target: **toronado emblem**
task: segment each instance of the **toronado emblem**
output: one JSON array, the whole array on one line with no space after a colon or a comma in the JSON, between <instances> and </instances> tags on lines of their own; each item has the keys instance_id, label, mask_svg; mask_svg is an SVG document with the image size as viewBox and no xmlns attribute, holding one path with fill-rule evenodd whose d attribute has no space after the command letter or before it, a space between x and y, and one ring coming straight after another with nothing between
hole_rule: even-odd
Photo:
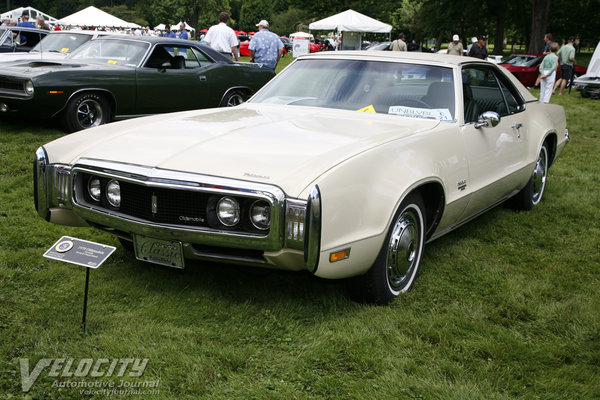
<instances>
[{"instance_id":1,"label":"toronado emblem","mask_svg":"<svg viewBox=\"0 0 600 400\"><path fill-rule=\"evenodd\" d=\"M157 205L157 197L154 193L151 198L151 210L153 215L155 215L156 214L158 210Z\"/></svg>"},{"instance_id":2,"label":"toronado emblem","mask_svg":"<svg viewBox=\"0 0 600 400\"><path fill-rule=\"evenodd\" d=\"M468 180L464 179L460 181L459 181L457 185L459 190L465 190L467 186L467 181Z\"/></svg>"}]
</instances>

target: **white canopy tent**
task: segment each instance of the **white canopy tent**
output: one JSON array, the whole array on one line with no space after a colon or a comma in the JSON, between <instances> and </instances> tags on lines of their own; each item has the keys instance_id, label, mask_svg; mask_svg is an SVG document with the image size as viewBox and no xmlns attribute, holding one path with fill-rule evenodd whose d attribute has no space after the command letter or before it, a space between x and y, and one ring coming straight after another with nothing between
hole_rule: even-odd
<instances>
[{"instance_id":1,"label":"white canopy tent","mask_svg":"<svg viewBox=\"0 0 600 400\"><path fill-rule=\"evenodd\" d=\"M309 24L309 31L317 30L334 31L342 34L342 46L337 46L346 49L360 49L360 45L362 40L361 33L387 33L389 39L392 28L391 25L383 23L377 20L350 9L343 12Z\"/></svg>"},{"instance_id":2,"label":"white canopy tent","mask_svg":"<svg viewBox=\"0 0 600 400\"><path fill-rule=\"evenodd\" d=\"M141 26L134 23L128 22L116 17L93 6L91 6L84 9L59 20L57 22L63 25L81 26L100 27L123 28L141 28Z\"/></svg>"},{"instance_id":3,"label":"white canopy tent","mask_svg":"<svg viewBox=\"0 0 600 400\"><path fill-rule=\"evenodd\" d=\"M289 37L291 40L300 38L312 40L314 39L314 36L312 34L299 31L301 32L296 32L289 35Z\"/></svg>"},{"instance_id":4,"label":"white canopy tent","mask_svg":"<svg viewBox=\"0 0 600 400\"><path fill-rule=\"evenodd\" d=\"M171 29L171 31L179 31L179 26L180 28L181 20L179 23L170 25ZM160 24L152 28L156 31L157 30L164 31L166 26L165 24ZM186 21L185 24L186 30L191 31L191 32L195 31L195 28L191 27Z\"/></svg>"},{"instance_id":5,"label":"white canopy tent","mask_svg":"<svg viewBox=\"0 0 600 400\"><path fill-rule=\"evenodd\" d=\"M29 15L30 22L34 22L34 21L38 16L42 16L46 22L52 23L52 24L56 23L57 19L36 9L32 7L20 7L15 9L1 14L0 18L3 20L8 19L12 22L17 23L21 21L21 17L24 13Z\"/></svg>"}]
</instances>

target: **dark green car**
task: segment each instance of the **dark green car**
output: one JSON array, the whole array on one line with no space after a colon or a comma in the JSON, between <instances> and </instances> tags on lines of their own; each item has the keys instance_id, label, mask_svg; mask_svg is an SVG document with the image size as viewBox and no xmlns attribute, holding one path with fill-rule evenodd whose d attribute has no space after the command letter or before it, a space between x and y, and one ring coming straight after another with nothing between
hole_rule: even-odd
<instances>
[{"instance_id":1,"label":"dark green car","mask_svg":"<svg viewBox=\"0 0 600 400\"><path fill-rule=\"evenodd\" d=\"M234 106L244 101L273 77L275 73L256 64L234 62L208 47L188 40L147 37L141 38L115 35L96 39L85 44L60 62L43 60L6 63L0 67L0 116L7 115L29 118L60 118L66 130L71 132L107 123L113 120L151 114L224 106Z\"/></svg>"}]
</instances>

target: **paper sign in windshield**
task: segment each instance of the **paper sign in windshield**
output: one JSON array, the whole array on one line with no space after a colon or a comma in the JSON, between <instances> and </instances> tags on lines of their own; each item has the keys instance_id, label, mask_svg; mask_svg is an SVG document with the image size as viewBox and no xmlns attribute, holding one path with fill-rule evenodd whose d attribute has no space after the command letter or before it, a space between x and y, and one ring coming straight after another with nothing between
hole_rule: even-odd
<instances>
[{"instance_id":1,"label":"paper sign in windshield","mask_svg":"<svg viewBox=\"0 0 600 400\"><path fill-rule=\"evenodd\" d=\"M357 111L362 112L376 113L376 111L373 106L374 105L370 105L368 106L367 106L357 110Z\"/></svg>"},{"instance_id":2,"label":"paper sign in windshield","mask_svg":"<svg viewBox=\"0 0 600 400\"><path fill-rule=\"evenodd\" d=\"M390 114L416 118L429 119L445 121L449 121L453 120L450 111L447 109L433 109L419 108L400 106L390 106L388 112Z\"/></svg>"}]
</instances>

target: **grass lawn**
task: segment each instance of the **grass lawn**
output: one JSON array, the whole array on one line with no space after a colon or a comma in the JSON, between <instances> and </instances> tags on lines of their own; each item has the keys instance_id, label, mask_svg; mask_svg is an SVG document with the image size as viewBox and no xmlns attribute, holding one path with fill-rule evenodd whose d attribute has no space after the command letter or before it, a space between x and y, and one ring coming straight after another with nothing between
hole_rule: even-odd
<instances>
[{"instance_id":1,"label":"grass lawn","mask_svg":"<svg viewBox=\"0 0 600 400\"><path fill-rule=\"evenodd\" d=\"M41 124L0 121L0 250L0 398L104 398L104 394L84 395L79 388L63 387L69 383L134 384L153 382L159 387L142 389L127 398L286 399L294 398L351 399L600 399L600 103L574 94L551 98L566 108L572 140L551 169L544 201L530 213L516 213L500 206L426 247L421 274L412 290L385 308L358 304L348 300L342 283L320 280L303 273L260 273L229 266L190 263L181 271L137 261L134 256L120 247L102 267L91 272L86 333L80 329L85 273L84 268L42 258L43 252L64 234L119 247L116 238L88 228L71 228L47 224L33 209L31 160L37 147L64 134ZM26 394L21 391L20 359L29 359L29 372L40 359L74 359L73 369L84 359L149 359L143 377L108 375L104 367L101 377L57 376L48 366Z\"/></svg>"}]
</instances>

